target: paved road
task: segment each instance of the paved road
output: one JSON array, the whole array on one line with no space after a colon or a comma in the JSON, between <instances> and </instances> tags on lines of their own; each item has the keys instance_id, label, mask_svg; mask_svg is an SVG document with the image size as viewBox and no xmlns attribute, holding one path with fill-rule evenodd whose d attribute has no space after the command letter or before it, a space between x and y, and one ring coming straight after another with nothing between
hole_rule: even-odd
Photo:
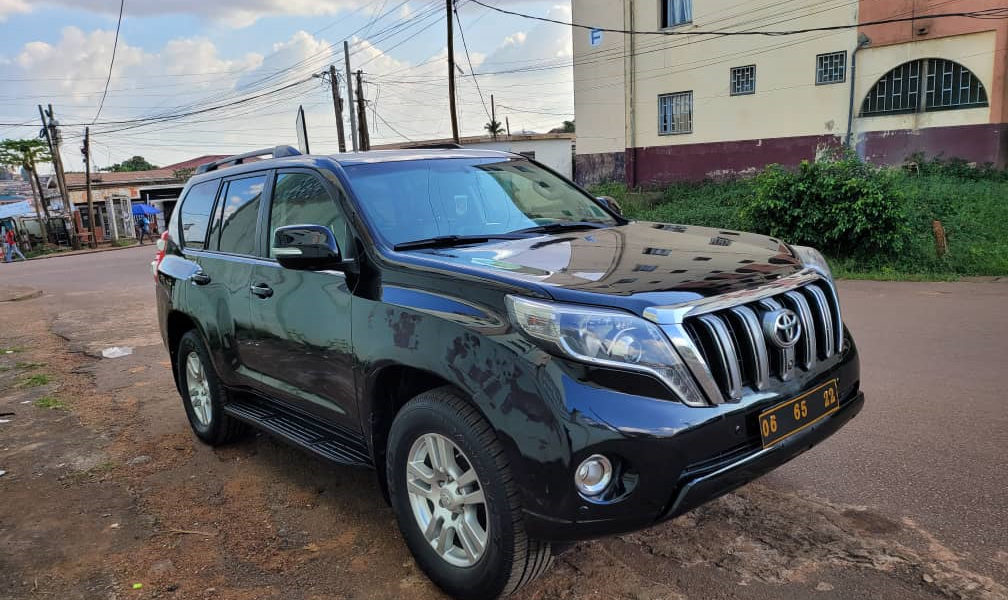
<instances>
[{"instance_id":1,"label":"paved road","mask_svg":"<svg viewBox=\"0 0 1008 600\"><path fill-rule=\"evenodd\" d=\"M1008 285L1001 283L901 283L841 282L840 290L845 320L856 336L862 355L863 386L868 403L862 414L837 436L762 480L768 490L814 496L839 505L862 507L877 516L877 531L908 525L929 537L933 553L953 552L970 568L1003 584L1008 581L1008 414L1001 378L1008 367ZM41 287L59 325L91 350L127 339L137 346L150 346L152 355L158 354L156 329L150 325L152 284L148 264L154 251L149 247L0 266L0 284ZM106 334L93 332L97 324L120 324Z\"/></svg>"}]
</instances>

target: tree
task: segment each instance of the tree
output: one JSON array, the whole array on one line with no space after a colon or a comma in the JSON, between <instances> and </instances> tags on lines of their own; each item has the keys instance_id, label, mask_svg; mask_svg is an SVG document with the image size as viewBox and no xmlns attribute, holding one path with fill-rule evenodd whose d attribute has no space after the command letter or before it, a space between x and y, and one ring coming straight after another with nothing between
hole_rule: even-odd
<instances>
[{"instance_id":1,"label":"tree","mask_svg":"<svg viewBox=\"0 0 1008 600\"><path fill-rule=\"evenodd\" d=\"M114 164L102 170L109 172L126 172L143 171L157 169L158 167L150 163L142 156L137 155L120 163Z\"/></svg>"},{"instance_id":2,"label":"tree","mask_svg":"<svg viewBox=\"0 0 1008 600\"><path fill-rule=\"evenodd\" d=\"M37 163L51 162L52 158L47 144L40 139L32 138L23 140L11 139L6 139L0 142L0 164L23 168L29 174L38 190L38 201L36 205L36 212L41 222L41 214L37 213L40 205L45 214L45 222L40 224L43 239L43 243L48 243L48 227L50 216L49 208L45 200L44 189L38 176Z\"/></svg>"},{"instance_id":3,"label":"tree","mask_svg":"<svg viewBox=\"0 0 1008 600\"><path fill-rule=\"evenodd\" d=\"M564 120L562 127L552 129L549 133L575 133L576 129L574 120Z\"/></svg>"},{"instance_id":4,"label":"tree","mask_svg":"<svg viewBox=\"0 0 1008 600\"><path fill-rule=\"evenodd\" d=\"M485 124L484 128L495 140L498 135L504 132L503 126L501 122L495 120L491 120L491 121Z\"/></svg>"}]
</instances>

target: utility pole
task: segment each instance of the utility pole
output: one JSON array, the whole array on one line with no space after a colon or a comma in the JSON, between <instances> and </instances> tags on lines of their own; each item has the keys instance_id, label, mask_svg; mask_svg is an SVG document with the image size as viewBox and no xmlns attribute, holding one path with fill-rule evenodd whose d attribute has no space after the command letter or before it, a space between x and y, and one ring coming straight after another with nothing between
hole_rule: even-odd
<instances>
[{"instance_id":1,"label":"utility pole","mask_svg":"<svg viewBox=\"0 0 1008 600\"><path fill-rule=\"evenodd\" d=\"M370 141L366 115L366 109L362 86L362 71L358 70L356 74L357 82L357 91L358 111L359 125L360 147L362 151L370 150Z\"/></svg>"},{"instance_id":2,"label":"utility pole","mask_svg":"<svg viewBox=\"0 0 1008 600\"><path fill-rule=\"evenodd\" d=\"M96 247L96 226L95 228L96 217L94 210L91 185L90 168L90 146L89 127L85 127L85 133L84 144L81 150L84 156L86 180L86 193L88 209L88 215L90 234L90 247Z\"/></svg>"},{"instance_id":3,"label":"utility pole","mask_svg":"<svg viewBox=\"0 0 1008 600\"><path fill-rule=\"evenodd\" d=\"M350 137L352 142L352 146L354 153L359 150L357 134L358 130L355 112L352 107L354 95L353 96L351 69L350 71L349 46L348 41L344 40L345 66L345 70L347 83L348 97L348 101L351 105L349 112L351 128Z\"/></svg>"},{"instance_id":4,"label":"utility pole","mask_svg":"<svg viewBox=\"0 0 1008 600\"><path fill-rule=\"evenodd\" d=\"M449 86L449 99L453 139L456 144L460 143L458 123L456 109L455 70L453 32L453 0L446 0L447 20L447 43Z\"/></svg>"},{"instance_id":5,"label":"utility pole","mask_svg":"<svg viewBox=\"0 0 1008 600\"><path fill-rule=\"evenodd\" d=\"M491 94L491 127L493 128L492 135L493 139L497 141L497 127L500 125L496 122L495 115L495 105L494 96L495 95Z\"/></svg>"},{"instance_id":6,"label":"utility pole","mask_svg":"<svg viewBox=\"0 0 1008 600\"><path fill-rule=\"evenodd\" d=\"M65 176L60 149L60 136L57 128L58 124L54 117L53 107L49 103L48 110L44 111L41 105L38 105L43 127L43 132L48 142L58 187L60 192L64 213L71 223L70 227L73 228L73 222L72 207L67 186L65 180ZM80 245L79 238L75 235L75 231L71 228L68 232L73 249L79 249ZM40 196L44 194L44 190L39 190Z\"/></svg>"},{"instance_id":7,"label":"utility pole","mask_svg":"<svg viewBox=\"0 0 1008 600\"><path fill-rule=\"evenodd\" d=\"M346 153L346 146L343 117L343 100L339 95L337 73L335 66L331 64L329 72L335 112L337 123L338 145L340 153Z\"/></svg>"},{"instance_id":8,"label":"utility pole","mask_svg":"<svg viewBox=\"0 0 1008 600\"><path fill-rule=\"evenodd\" d=\"M509 121L509 117L505 116L506 122L506 129L508 138L512 137L511 136L510 126Z\"/></svg>"}]
</instances>

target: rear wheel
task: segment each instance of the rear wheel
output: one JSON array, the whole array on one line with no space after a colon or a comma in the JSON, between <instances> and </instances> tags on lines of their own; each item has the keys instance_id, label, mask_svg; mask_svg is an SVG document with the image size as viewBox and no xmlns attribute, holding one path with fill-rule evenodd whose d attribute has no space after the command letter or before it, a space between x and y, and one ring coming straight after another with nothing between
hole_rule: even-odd
<instances>
[{"instance_id":1,"label":"rear wheel","mask_svg":"<svg viewBox=\"0 0 1008 600\"><path fill-rule=\"evenodd\" d=\"M386 472L391 499L401 531L418 564L437 585L457 599L495 598L513 593L545 571L551 562L550 544L528 538L521 517L519 498L502 448L489 424L454 388L446 387L423 393L408 402L397 415L390 432Z\"/></svg>"},{"instance_id":2,"label":"rear wheel","mask_svg":"<svg viewBox=\"0 0 1008 600\"><path fill-rule=\"evenodd\" d=\"M248 430L243 423L223 413L223 405L227 399L227 390L221 385L202 339L194 329L184 334L179 343L176 365L184 407L191 426L195 434L204 442L211 445L225 444L242 436Z\"/></svg>"}]
</instances>

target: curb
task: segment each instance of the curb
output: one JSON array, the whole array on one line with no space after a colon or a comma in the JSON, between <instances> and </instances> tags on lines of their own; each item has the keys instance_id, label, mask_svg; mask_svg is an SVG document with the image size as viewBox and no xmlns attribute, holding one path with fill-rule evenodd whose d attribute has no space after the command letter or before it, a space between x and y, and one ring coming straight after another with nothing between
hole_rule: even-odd
<instances>
[{"instance_id":1,"label":"curb","mask_svg":"<svg viewBox=\"0 0 1008 600\"><path fill-rule=\"evenodd\" d=\"M39 289L25 288L0 288L0 302L14 302L28 300L37 298L43 295L43 291Z\"/></svg>"},{"instance_id":2,"label":"curb","mask_svg":"<svg viewBox=\"0 0 1008 600\"><path fill-rule=\"evenodd\" d=\"M140 247L139 244L129 244L131 245L106 248L93 249L89 250L73 251L57 252L30 258L27 260L29 261L68 257L91 254L123 250ZM149 246L156 249L154 244L146 244L143 246Z\"/></svg>"}]
</instances>

